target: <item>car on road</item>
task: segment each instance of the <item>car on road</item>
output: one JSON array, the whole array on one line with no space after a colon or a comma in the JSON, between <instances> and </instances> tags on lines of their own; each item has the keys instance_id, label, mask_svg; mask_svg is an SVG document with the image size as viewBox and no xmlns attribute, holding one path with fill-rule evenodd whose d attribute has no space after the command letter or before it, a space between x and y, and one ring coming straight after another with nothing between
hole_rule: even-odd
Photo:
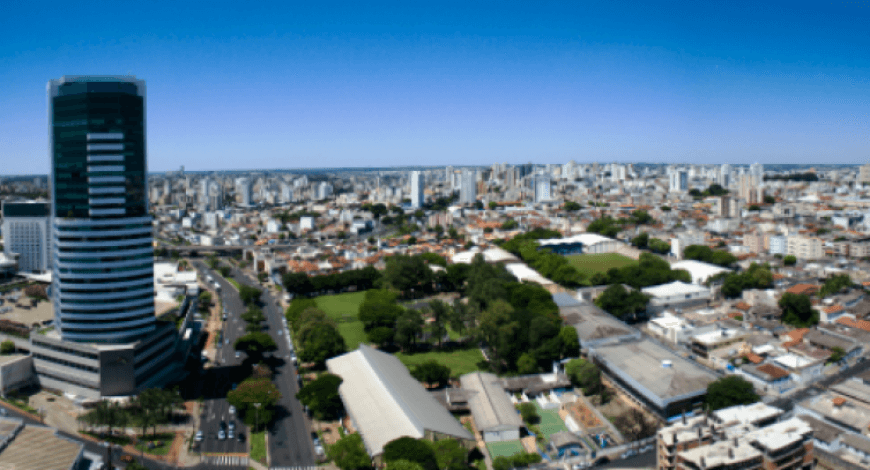
<instances>
[{"instance_id":1,"label":"car on road","mask_svg":"<svg viewBox=\"0 0 870 470\"><path fill-rule=\"evenodd\" d=\"M228 429L231 431L235 430L235 423L236 422L230 421L228 425Z\"/></svg>"},{"instance_id":2,"label":"car on road","mask_svg":"<svg viewBox=\"0 0 870 470\"><path fill-rule=\"evenodd\" d=\"M236 359L237 358L240 358L241 353L238 350L235 354Z\"/></svg>"},{"instance_id":3,"label":"car on road","mask_svg":"<svg viewBox=\"0 0 870 470\"><path fill-rule=\"evenodd\" d=\"M200 431L197 431L197 432L194 439L197 442L201 442L203 439L203 433L200 429Z\"/></svg>"},{"instance_id":4,"label":"car on road","mask_svg":"<svg viewBox=\"0 0 870 470\"><path fill-rule=\"evenodd\" d=\"M234 406L230 405L229 408L229 412L230 414L234 414L236 413L236 409ZM233 384L234 389L235 388L235 384ZM234 425L232 422L231 425Z\"/></svg>"},{"instance_id":5,"label":"car on road","mask_svg":"<svg viewBox=\"0 0 870 470\"><path fill-rule=\"evenodd\" d=\"M227 433L227 438L230 439L234 439L234 432L232 428L230 428Z\"/></svg>"},{"instance_id":6,"label":"car on road","mask_svg":"<svg viewBox=\"0 0 870 470\"><path fill-rule=\"evenodd\" d=\"M278 331L278 335L281 336L283 335L283 330L279 329Z\"/></svg>"},{"instance_id":7,"label":"car on road","mask_svg":"<svg viewBox=\"0 0 870 470\"><path fill-rule=\"evenodd\" d=\"M218 438L219 440L223 440L226 439L226 435L223 429L220 429L218 432Z\"/></svg>"}]
</instances>

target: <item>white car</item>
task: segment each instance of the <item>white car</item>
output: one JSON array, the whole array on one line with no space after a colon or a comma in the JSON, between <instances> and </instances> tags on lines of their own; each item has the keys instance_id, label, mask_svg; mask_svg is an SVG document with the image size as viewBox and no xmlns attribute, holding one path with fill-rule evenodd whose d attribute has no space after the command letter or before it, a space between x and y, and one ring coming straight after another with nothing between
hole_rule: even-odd
<instances>
[{"instance_id":1,"label":"white car","mask_svg":"<svg viewBox=\"0 0 870 470\"><path fill-rule=\"evenodd\" d=\"M223 440L226 439L226 435L223 429L220 429L218 433L218 438L219 440Z\"/></svg>"},{"instance_id":2,"label":"white car","mask_svg":"<svg viewBox=\"0 0 870 470\"><path fill-rule=\"evenodd\" d=\"M235 414L236 412L236 410L234 406L230 405L229 408L229 413L231 414ZM234 423L230 423L231 426L234 426Z\"/></svg>"},{"instance_id":3,"label":"white car","mask_svg":"<svg viewBox=\"0 0 870 470\"><path fill-rule=\"evenodd\" d=\"M234 431L235 427L235 423L232 421L231 420L228 424L228 427L229 431ZM230 437L232 437L231 435ZM233 411L234 413L234 410Z\"/></svg>"},{"instance_id":4,"label":"white car","mask_svg":"<svg viewBox=\"0 0 870 470\"><path fill-rule=\"evenodd\" d=\"M228 431L227 436L228 439L233 439L234 437L234 433L232 428L231 427Z\"/></svg>"},{"instance_id":5,"label":"white car","mask_svg":"<svg viewBox=\"0 0 870 470\"><path fill-rule=\"evenodd\" d=\"M278 335L281 336L283 335L283 330L278 330Z\"/></svg>"},{"instance_id":6,"label":"white car","mask_svg":"<svg viewBox=\"0 0 870 470\"><path fill-rule=\"evenodd\" d=\"M236 359L237 358L240 358L240 352L237 351L235 354Z\"/></svg>"},{"instance_id":7,"label":"white car","mask_svg":"<svg viewBox=\"0 0 870 470\"><path fill-rule=\"evenodd\" d=\"M203 439L203 432L201 431L197 431L197 432L194 439L197 442L201 442Z\"/></svg>"}]
</instances>

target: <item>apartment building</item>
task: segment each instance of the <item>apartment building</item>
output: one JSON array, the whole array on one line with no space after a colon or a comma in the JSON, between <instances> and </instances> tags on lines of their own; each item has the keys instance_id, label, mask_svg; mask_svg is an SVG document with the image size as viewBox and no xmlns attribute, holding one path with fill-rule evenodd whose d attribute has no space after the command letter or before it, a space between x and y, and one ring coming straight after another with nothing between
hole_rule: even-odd
<instances>
[{"instance_id":1,"label":"apartment building","mask_svg":"<svg viewBox=\"0 0 870 470\"><path fill-rule=\"evenodd\" d=\"M766 236L764 234L756 232L757 233L750 233L744 234L743 239L743 246L747 248L749 252L754 253L762 253L766 252L765 245Z\"/></svg>"},{"instance_id":2,"label":"apartment building","mask_svg":"<svg viewBox=\"0 0 870 470\"><path fill-rule=\"evenodd\" d=\"M662 470L729 470L733 469L762 470L813 469L814 453L812 428L803 420L796 418L776 422L782 415L782 410L760 403L751 405L737 406L717 411L710 416L702 415L680 420L659 430L657 434L657 469Z\"/></svg>"},{"instance_id":3,"label":"apartment building","mask_svg":"<svg viewBox=\"0 0 870 470\"><path fill-rule=\"evenodd\" d=\"M814 237L809 237L797 235L787 237L787 254L792 255L799 259L807 259L812 260L824 257L824 243L820 238Z\"/></svg>"}]
</instances>

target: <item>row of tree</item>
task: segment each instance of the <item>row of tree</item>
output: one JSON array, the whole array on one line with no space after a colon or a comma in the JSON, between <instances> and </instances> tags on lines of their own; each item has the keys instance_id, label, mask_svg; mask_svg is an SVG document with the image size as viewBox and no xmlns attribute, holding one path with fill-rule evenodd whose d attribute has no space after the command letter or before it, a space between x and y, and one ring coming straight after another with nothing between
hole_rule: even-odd
<instances>
[{"instance_id":1,"label":"row of tree","mask_svg":"<svg viewBox=\"0 0 870 470\"><path fill-rule=\"evenodd\" d=\"M528 233L519 235L501 244L502 248L518 256L543 276L563 286L570 287L589 286L588 277L579 271L563 256L553 253L548 249L541 249L539 245L535 240L546 238L560 238L561 234L550 230L536 229Z\"/></svg>"},{"instance_id":2,"label":"row of tree","mask_svg":"<svg viewBox=\"0 0 870 470\"><path fill-rule=\"evenodd\" d=\"M683 257L686 259L695 260L726 267L730 266L737 262L737 257L723 250L714 250L707 246L703 245L688 245L683 252Z\"/></svg>"},{"instance_id":3,"label":"row of tree","mask_svg":"<svg viewBox=\"0 0 870 470\"><path fill-rule=\"evenodd\" d=\"M110 437L116 428L125 428L131 425L141 429L142 438L146 437L149 427L152 431L152 435L156 435L157 427L171 422L173 413L181 408L183 401L177 389L154 389L145 389L127 405L122 405L103 400L97 403L94 408L78 417L79 421L91 428L98 427L106 427Z\"/></svg>"},{"instance_id":4,"label":"row of tree","mask_svg":"<svg viewBox=\"0 0 870 470\"><path fill-rule=\"evenodd\" d=\"M351 290L366 290L372 288L381 277L380 272L375 268L370 266L365 268L350 270L332 274L309 276L304 273L288 273L283 275L282 282L287 291L296 295L303 296L317 295L327 292L341 292Z\"/></svg>"},{"instance_id":5,"label":"row of tree","mask_svg":"<svg viewBox=\"0 0 870 470\"><path fill-rule=\"evenodd\" d=\"M631 239L631 244L640 249L648 249L654 253L665 254L669 252L672 246L666 241L656 238L650 238L649 234L643 231L641 234Z\"/></svg>"},{"instance_id":6,"label":"row of tree","mask_svg":"<svg viewBox=\"0 0 870 470\"><path fill-rule=\"evenodd\" d=\"M472 467L468 463L483 458L478 450L469 451L462 446L460 442L454 439L440 439L434 442L423 439L418 440L410 437L401 437L386 444L383 449L382 460L390 470L468 470ZM350 470L367 469L371 467L371 459L366 451L361 435L354 433L345 436L328 448L328 456L332 462L342 470Z\"/></svg>"},{"instance_id":7,"label":"row of tree","mask_svg":"<svg viewBox=\"0 0 870 470\"><path fill-rule=\"evenodd\" d=\"M691 283L691 277L686 270L673 270L668 262L656 255L649 253L642 253L639 258L639 263L618 268L612 268L605 273L595 273L591 278L592 285L625 284L636 289L678 281Z\"/></svg>"},{"instance_id":8,"label":"row of tree","mask_svg":"<svg viewBox=\"0 0 870 470\"><path fill-rule=\"evenodd\" d=\"M773 277L768 264L762 264L752 263L748 269L738 272L724 272L710 278L707 283L713 284L721 280L722 284L721 291L724 296L728 298L737 298L741 296L743 291L749 289L765 289L773 287Z\"/></svg>"}]
</instances>

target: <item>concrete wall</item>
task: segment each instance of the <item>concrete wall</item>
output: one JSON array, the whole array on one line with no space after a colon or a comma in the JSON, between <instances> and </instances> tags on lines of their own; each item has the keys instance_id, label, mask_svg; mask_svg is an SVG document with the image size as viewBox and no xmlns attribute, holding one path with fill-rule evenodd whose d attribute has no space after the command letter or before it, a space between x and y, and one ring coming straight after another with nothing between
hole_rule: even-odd
<instances>
[{"instance_id":1,"label":"concrete wall","mask_svg":"<svg viewBox=\"0 0 870 470\"><path fill-rule=\"evenodd\" d=\"M17 357L9 360L0 366L0 393L4 395L9 392L25 387L35 382L35 374L32 357L24 355L17 355Z\"/></svg>"}]
</instances>

